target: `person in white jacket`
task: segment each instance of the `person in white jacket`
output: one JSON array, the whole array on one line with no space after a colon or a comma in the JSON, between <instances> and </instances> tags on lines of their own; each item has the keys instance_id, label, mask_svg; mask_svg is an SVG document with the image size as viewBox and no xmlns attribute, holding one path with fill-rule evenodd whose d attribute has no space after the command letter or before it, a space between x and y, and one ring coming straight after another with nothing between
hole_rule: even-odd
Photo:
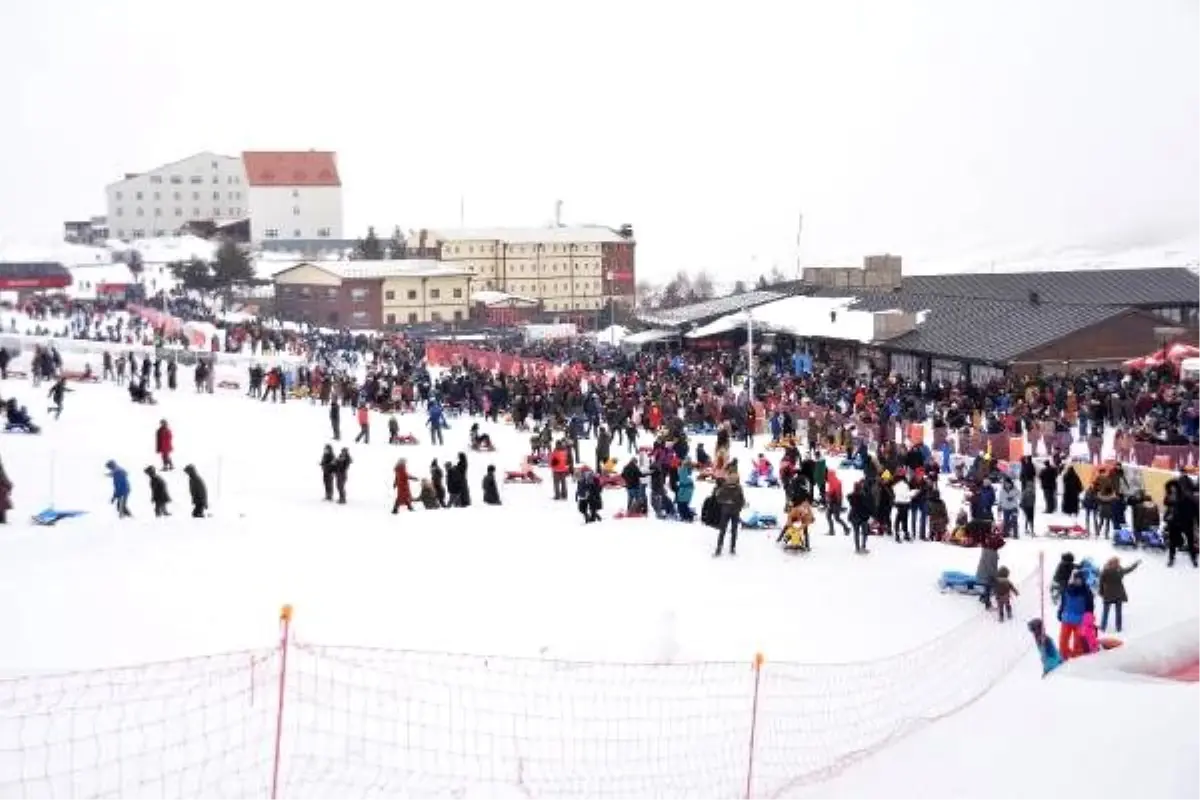
<instances>
[{"instance_id":1,"label":"person in white jacket","mask_svg":"<svg viewBox=\"0 0 1200 800\"><path fill-rule=\"evenodd\" d=\"M1021 503L1021 491L1017 489L1011 477L1004 477L1000 491L997 494L997 507L1002 516L1004 536L1008 538L1019 538L1018 516Z\"/></svg>"},{"instance_id":2,"label":"person in white jacket","mask_svg":"<svg viewBox=\"0 0 1200 800\"><path fill-rule=\"evenodd\" d=\"M903 530L904 541L912 541L912 535L909 526L910 507L913 499L913 492L903 475L899 475L892 485L893 499L893 504L895 512L895 523L893 527L895 541L901 541L901 530Z\"/></svg>"}]
</instances>

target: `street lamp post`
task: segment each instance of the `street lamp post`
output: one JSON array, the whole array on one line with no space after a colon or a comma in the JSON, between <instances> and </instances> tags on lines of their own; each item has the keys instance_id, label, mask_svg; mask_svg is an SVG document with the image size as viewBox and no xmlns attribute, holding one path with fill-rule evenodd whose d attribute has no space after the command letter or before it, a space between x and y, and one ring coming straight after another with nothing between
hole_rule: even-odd
<instances>
[{"instance_id":1,"label":"street lamp post","mask_svg":"<svg viewBox=\"0 0 1200 800\"><path fill-rule=\"evenodd\" d=\"M753 332L753 316L751 310L747 308L746 312L747 326L747 341L748 377L747 381L748 393L748 401L751 406L754 402L754 373Z\"/></svg>"}]
</instances>

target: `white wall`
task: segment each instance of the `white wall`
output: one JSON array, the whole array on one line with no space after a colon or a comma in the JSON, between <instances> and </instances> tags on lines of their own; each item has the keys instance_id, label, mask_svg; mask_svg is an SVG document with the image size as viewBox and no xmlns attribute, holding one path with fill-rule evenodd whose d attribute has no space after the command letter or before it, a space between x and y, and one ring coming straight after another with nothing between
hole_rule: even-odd
<instances>
[{"instance_id":1,"label":"white wall","mask_svg":"<svg viewBox=\"0 0 1200 800\"><path fill-rule=\"evenodd\" d=\"M256 243L267 239L314 239L327 238L340 239L343 235L343 223L342 188L323 186L249 187L249 205L251 216L251 237ZM269 235L272 230L276 235Z\"/></svg>"},{"instance_id":2,"label":"white wall","mask_svg":"<svg viewBox=\"0 0 1200 800\"><path fill-rule=\"evenodd\" d=\"M230 220L245 216L249 205L244 166L241 158L204 152L109 185L106 189L106 208L110 235L114 238L126 240L172 234L187 222L195 220Z\"/></svg>"}]
</instances>

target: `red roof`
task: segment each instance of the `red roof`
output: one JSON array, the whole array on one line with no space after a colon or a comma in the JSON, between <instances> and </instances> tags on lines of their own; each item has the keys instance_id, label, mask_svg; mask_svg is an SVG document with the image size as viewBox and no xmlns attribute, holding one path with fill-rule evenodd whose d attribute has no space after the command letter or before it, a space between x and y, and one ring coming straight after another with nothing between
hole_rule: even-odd
<instances>
[{"instance_id":1,"label":"red roof","mask_svg":"<svg viewBox=\"0 0 1200 800\"><path fill-rule=\"evenodd\" d=\"M315 186L342 186L338 174L335 153L326 151L309 151L297 152L251 151L243 152L242 157L250 186L268 187Z\"/></svg>"}]
</instances>

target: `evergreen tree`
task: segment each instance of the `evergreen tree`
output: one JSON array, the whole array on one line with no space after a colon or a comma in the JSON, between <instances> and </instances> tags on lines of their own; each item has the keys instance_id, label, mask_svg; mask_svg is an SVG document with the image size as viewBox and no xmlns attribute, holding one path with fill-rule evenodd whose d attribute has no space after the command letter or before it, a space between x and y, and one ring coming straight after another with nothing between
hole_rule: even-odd
<instances>
[{"instance_id":1,"label":"evergreen tree","mask_svg":"<svg viewBox=\"0 0 1200 800\"><path fill-rule=\"evenodd\" d=\"M377 235L373 226L369 226L366 237L359 240L356 246L354 256L355 260L383 260L385 256L384 248Z\"/></svg>"},{"instance_id":2,"label":"evergreen tree","mask_svg":"<svg viewBox=\"0 0 1200 800\"><path fill-rule=\"evenodd\" d=\"M132 275L136 278L140 276L144 270L144 266L142 257L139 251L135 250L130 250L127 256L126 264Z\"/></svg>"},{"instance_id":3,"label":"evergreen tree","mask_svg":"<svg viewBox=\"0 0 1200 800\"><path fill-rule=\"evenodd\" d=\"M389 259L398 260L406 258L407 252L407 244L401 227L398 224L394 229L391 240L388 245L387 256Z\"/></svg>"},{"instance_id":4,"label":"evergreen tree","mask_svg":"<svg viewBox=\"0 0 1200 800\"><path fill-rule=\"evenodd\" d=\"M748 289L744 280L737 280L734 284L732 291L732 295L739 295L747 293Z\"/></svg>"},{"instance_id":5,"label":"evergreen tree","mask_svg":"<svg viewBox=\"0 0 1200 800\"><path fill-rule=\"evenodd\" d=\"M189 260L169 263L167 266L173 277L179 281L184 289L205 292L209 291L214 287L213 272L211 266L206 262L194 258Z\"/></svg>"},{"instance_id":6,"label":"evergreen tree","mask_svg":"<svg viewBox=\"0 0 1200 800\"><path fill-rule=\"evenodd\" d=\"M218 248L212 268L213 281L213 287L226 290L238 285L245 285L251 283L256 278L253 266L245 252L236 242L226 239Z\"/></svg>"}]
</instances>

